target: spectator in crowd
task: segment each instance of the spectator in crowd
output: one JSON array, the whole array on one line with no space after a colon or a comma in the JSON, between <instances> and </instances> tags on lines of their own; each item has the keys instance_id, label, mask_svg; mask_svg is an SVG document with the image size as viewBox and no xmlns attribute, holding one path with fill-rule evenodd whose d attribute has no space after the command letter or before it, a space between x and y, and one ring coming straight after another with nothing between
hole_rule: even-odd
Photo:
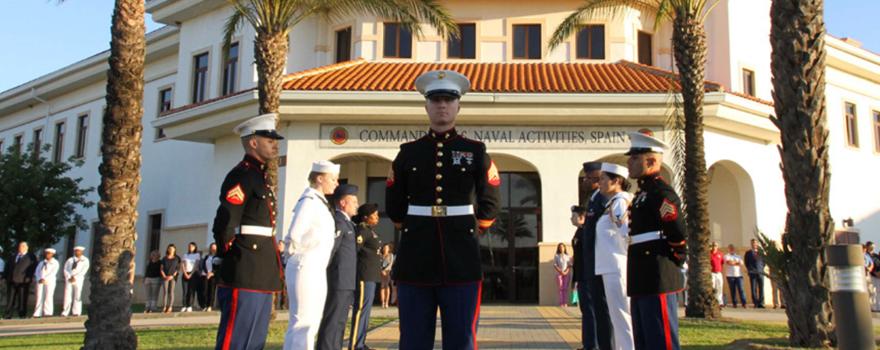
<instances>
[{"instance_id":1,"label":"spectator in crowd","mask_svg":"<svg viewBox=\"0 0 880 350\"><path fill-rule=\"evenodd\" d=\"M199 270L202 277L203 285L202 293L204 302L202 304L204 311L208 312L212 311L216 294L217 280L215 277L214 271L215 261L218 249L216 243L211 243L209 247L209 252L201 261Z\"/></svg>"},{"instance_id":2,"label":"spectator in crowd","mask_svg":"<svg viewBox=\"0 0 880 350\"><path fill-rule=\"evenodd\" d=\"M158 250L153 250L149 256L149 261L145 271L144 282L147 298L144 313L150 313L156 311L159 291L163 281L161 272L162 268L161 256Z\"/></svg>"},{"instance_id":3,"label":"spectator in crowd","mask_svg":"<svg viewBox=\"0 0 880 350\"><path fill-rule=\"evenodd\" d=\"M764 272L765 268L764 259L764 252L759 249L759 245L756 239L752 239L750 243L751 247L752 248L745 253L745 265L747 269L750 281L751 297L755 308L764 308Z\"/></svg>"},{"instance_id":4,"label":"spectator in crowd","mask_svg":"<svg viewBox=\"0 0 880 350\"><path fill-rule=\"evenodd\" d=\"M6 277L6 268L5 270L6 265L6 261L2 259L0 259L0 281L5 281ZM2 300L6 291L2 288L0 288L0 300ZM2 286L2 283L0 283L0 286Z\"/></svg>"},{"instance_id":5,"label":"spectator in crowd","mask_svg":"<svg viewBox=\"0 0 880 350\"><path fill-rule=\"evenodd\" d=\"M558 297L559 307L565 307L568 303L569 294L568 296L569 289L571 266L572 266L571 257L567 252L567 248L564 243L558 243L557 250L554 259L554 268L556 272L556 281L558 292Z\"/></svg>"},{"instance_id":6,"label":"spectator in crowd","mask_svg":"<svg viewBox=\"0 0 880 350\"><path fill-rule=\"evenodd\" d=\"M717 301L720 306L724 306L723 291L724 277L722 273L722 269L724 262L724 255L720 250L717 242L712 242L711 245L710 259L712 282L712 286L714 290L714 294Z\"/></svg>"},{"instance_id":7,"label":"spectator in crowd","mask_svg":"<svg viewBox=\"0 0 880 350\"><path fill-rule=\"evenodd\" d=\"M603 285L596 287L603 288L614 339L614 348L620 350L635 350L630 305L630 299L626 296L627 280L627 253L630 221L628 212L633 196L627 192L631 184L627 181L629 173L626 167L610 163L602 163L599 184L599 189L602 196L607 199L607 205L596 222L595 249L595 273L602 276Z\"/></svg>"},{"instance_id":8,"label":"spectator in crowd","mask_svg":"<svg viewBox=\"0 0 880 350\"><path fill-rule=\"evenodd\" d=\"M391 243L382 246L381 251L381 266L380 279L381 277L380 301L383 308L388 308L391 294L391 270L393 265L394 259L391 248Z\"/></svg>"},{"instance_id":9,"label":"spectator in crowd","mask_svg":"<svg viewBox=\"0 0 880 350\"><path fill-rule=\"evenodd\" d=\"M865 270L866 285L869 295L869 300L873 306L874 302L877 298L877 291L874 286L872 280L871 274L875 268L873 258L871 254L873 250L873 242L869 241L862 245Z\"/></svg>"},{"instance_id":10,"label":"spectator in crowd","mask_svg":"<svg viewBox=\"0 0 880 350\"><path fill-rule=\"evenodd\" d=\"M730 300L733 307L737 308L737 295L742 306L744 309L746 306L745 296L743 288L743 279L742 272L743 258L736 253L735 245L731 244L728 247L728 254L724 255L725 265L725 273L730 292Z\"/></svg>"},{"instance_id":11,"label":"spectator in crowd","mask_svg":"<svg viewBox=\"0 0 880 350\"><path fill-rule=\"evenodd\" d=\"M172 312L174 299L174 290L177 277L181 269L181 258L176 253L176 246L173 244L169 244L166 249L166 254L162 259L162 267L159 271L163 281L163 312L168 313Z\"/></svg>"},{"instance_id":12,"label":"spectator in crowd","mask_svg":"<svg viewBox=\"0 0 880 350\"><path fill-rule=\"evenodd\" d=\"M873 266L873 269L869 273L871 284L875 291L874 297L871 301L872 307L872 311L880 311L880 297L877 292L880 291L880 254L875 253L874 248L874 242L867 242L868 247L867 252L871 257Z\"/></svg>"},{"instance_id":13,"label":"spectator in crowd","mask_svg":"<svg viewBox=\"0 0 880 350\"><path fill-rule=\"evenodd\" d=\"M44 260L37 265L35 270L34 279L36 282L35 288L36 302L33 317L37 318L45 316L53 316L54 294L56 285L57 275L59 268L59 264L54 257L56 251L52 248L46 248L44 251Z\"/></svg>"},{"instance_id":14,"label":"spectator in crowd","mask_svg":"<svg viewBox=\"0 0 880 350\"><path fill-rule=\"evenodd\" d=\"M84 256L84 247L80 246L76 246L73 250L74 256L68 258L64 265L64 272L65 282L62 317L71 315L76 316L81 316L82 304L81 296L84 280L90 264L89 259Z\"/></svg>"},{"instance_id":15,"label":"spectator in crowd","mask_svg":"<svg viewBox=\"0 0 880 350\"><path fill-rule=\"evenodd\" d=\"M36 266L38 262L36 256L28 251L29 248L27 243L23 241L18 243L17 248L17 254L11 257L6 266L6 278L8 285L6 319L12 318L13 312L17 313L19 318L25 318L28 304L28 298L30 293L28 289L33 279Z\"/></svg>"},{"instance_id":16,"label":"spectator in crowd","mask_svg":"<svg viewBox=\"0 0 880 350\"><path fill-rule=\"evenodd\" d=\"M277 309L284 309L287 304L287 291L286 284L283 284L281 291L276 293L276 296L278 304ZM280 258L282 271L286 268L287 262L289 258L284 252L284 244L282 241L278 241L276 245L278 254Z\"/></svg>"},{"instance_id":17,"label":"spectator in crowd","mask_svg":"<svg viewBox=\"0 0 880 350\"><path fill-rule=\"evenodd\" d=\"M182 283L184 298L184 302L182 312L192 312L192 307L193 301L197 294L201 281L199 277L198 265L201 260L201 255L195 242L189 242L187 253L183 255L181 268L182 276Z\"/></svg>"}]
</instances>

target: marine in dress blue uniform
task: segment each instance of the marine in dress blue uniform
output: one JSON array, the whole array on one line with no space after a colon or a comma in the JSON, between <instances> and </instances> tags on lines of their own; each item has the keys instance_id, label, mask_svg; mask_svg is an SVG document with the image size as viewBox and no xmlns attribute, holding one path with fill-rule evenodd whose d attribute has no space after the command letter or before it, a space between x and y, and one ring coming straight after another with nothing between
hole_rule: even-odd
<instances>
[{"instance_id":1,"label":"marine in dress blue uniform","mask_svg":"<svg viewBox=\"0 0 880 350\"><path fill-rule=\"evenodd\" d=\"M668 148L665 143L651 136L649 131L630 134L631 147L627 154L630 177L638 180L639 189L631 205L630 241L627 260L627 293L630 298L635 347L639 350L653 349L680 350L679 341L676 293L684 288L684 280L680 268L684 264L686 256L685 228L680 211L681 201L674 189L659 175L663 152Z\"/></svg>"},{"instance_id":2,"label":"marine in dress blue uniform","mask_svg":"<svg viewBox=\"0 0 880 350\"><path fill-rule=\"evenodd\" d=\"M327 295L322 318L318 332L317 349L322 350L338 350L343 348L344 334L348 313L354 299L354 292L356 285L357 254L356 249L356 227L352 220L352 216L356 214L358 186L344 184L337 187L332 197L331 202L335 203L334 219L336 226L336 234L329 264L327 268ZM343 205L341 201L347 201Z\"/></svg>"},{"instance_id":3,"label":"marine in dress blue uniform","mask_svg":"<svg viewBox=\"0 0 880 350\"><path fill-rule=\"evenodd\" d=\"M583 349L596 349L609 350L613 348L613 336L610 317L605 297L602 275L595 275L595 258L596 224L599 218L605 210L606 200L598 190L598 175L601 171L601 162L585 162L583 166L586 184L590 190L584 225L581 229L580 244L574 254L581 255L577 284L580 308L582 313L582 341Z\"/></svg>"},{"instance_id":4,"label":"marine in dress blue uniform","mask_svg":"<svg viewBox=\"0 0 880 350\"><path fill-rule=\"evenodd\" d=\"M237 125L235 132L241 135L246 154L243 160L228 173L222 185L219 198L220 202L212 229L219 250L214 264L219 261L218 301L221 308L221 317L216 340L216 349L260 349L264 347L271 310L272 294L282 289L282 281L280 257L275 247L274 231L276 214L274 193L267 183L265 161L277 156L277 141L284 138L275 131L276 114L263 114Z\"/></svg>"},{"instance_id":5,"label":"marine in dress blue uniform","mask_svg":"<svg viewBox=\"0 0 880 350\"><path fill-rule=\"evenodd\" d=\"M487 153L485 144L459 135L455 129L455 119L459 110L459 99L469 88L467 77L453 71L429 71L417 78L415 85L426 98L426 108L432 128L422 138L401 145L400 151L392 163L392 171L387 180L386 211L391 220L402 230L398 252L392 275L398 284L398 301L400 320L400 350L421 350L433 348L435 333L437 308L442 312L442 349L466 350L476 348L482 275L480 256L479 235L492 225L498 211L500 178L497 168Z\"/></svg>"}]
</instances>

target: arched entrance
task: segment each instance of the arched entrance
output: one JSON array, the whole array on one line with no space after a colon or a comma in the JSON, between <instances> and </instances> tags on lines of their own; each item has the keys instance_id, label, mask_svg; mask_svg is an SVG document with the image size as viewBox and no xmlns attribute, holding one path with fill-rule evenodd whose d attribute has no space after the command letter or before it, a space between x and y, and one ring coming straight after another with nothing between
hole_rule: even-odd
<instances>
[{"instance_id":1,"label":"arched entrance","mask_svg":"<svg viewBox=\"0 0 880 350\"><path fill-rule=\"evenodd\" d=\"M484 273L483 302L526 303L538 303L538 244L541 240L541 180L536 168L531 164L519 158L503 154L493 154L492 158L498 167L501 177L501 208L495 224L488 233L481 236L481 257Z\"/></svg>"},{"instance_id":2,"label":"arched entrance","mask_svg":"<svg viewBox=\"0 0 880 350\"><path fill-rule=\"evenodd\" d=\"M712 165L708 170L709 183L708 190L708 207L710 219L710 228L712 235L711 240L720 242L722 247L731 244L737 247L746 247L755 234L757 228L754 189L750 176L741 166L732 161L722 160Z\"/></svg>"},{"instance_id":3,"label":"arched entrance","mask_svg":"<svg viewBox=\"0 0 880 350\"><path fill-rule=\"evenodd\" d=\"M347 183L359 186L358 196L362 203L378 203L380 212L380 222L376 230L380 236L383 243L397 242L398 237L392 223L385 213L385 197L386 181L392 161L376 155L363 153L350 153L337 156L330 160L341 165L339 179L340 184Z\"/></svg>"}]
</instances>

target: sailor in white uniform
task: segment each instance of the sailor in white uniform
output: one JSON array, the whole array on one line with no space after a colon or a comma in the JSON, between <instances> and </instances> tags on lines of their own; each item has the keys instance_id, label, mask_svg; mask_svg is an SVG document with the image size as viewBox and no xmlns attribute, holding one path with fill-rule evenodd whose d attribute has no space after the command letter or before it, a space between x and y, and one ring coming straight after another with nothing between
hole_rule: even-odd
<instances>
[{"instance_id":1,"label":"sailor in white uniform","mask_svg":"<svg viewBox=\"0 0 880 350\"><path fill-rule=\"evenodd\" d=\"M34 280L36 281L35 292L37 300L35 306L35 310L33 317L38 318L44 316L53 316L54 294L56 285L57 273L59 269L59 263L54 257L56 250L52 248L48 248L44 250L45 259L37 265L34 276Z\"/></svg>"},{"instance_id":2,"label":"sailor in white uniform","mask_svg":"<svg viewBox=\"0 0 880 350\"><path fill-rule=\"evenodd\" d=\"M314 162L308 178L310 186L303 192L295 207L290 228L282 240L284 244L284 254L288 257L285 272L287 289L289 296L289 322L284 343L284 350L311 350L315 348L316 337L323 313L327 291L327 269L336 234L336 229L332 208L326 196L332 195L338 184L339 165L328 161Z\"/></svg>"},{"instance_id":3,"label":"sailor in white uniform","mask_svg":"<svg viewBox=\"0 0 880 350\"><path fill-rule=\"evenodd\" d=\"M614 341L614 348L620 350L634 350L634 345L630 309L630 301L626 294L627 254L629 226L628 209L633 196L625 191L630 187L627 178L629 173L626 167L619 165L607 163L602 163L599 181L599 190L602 196L607 199L604 210L601 214L596 224L595 255L595 275L601 275L604 286L605 299L612 326Z\"/></svg>"},{"instance_id":4,"label":"sailor in white uniform","mask_svg":"<svg viewBox=\"0 0 880 350\"><path fill-rule=\"evenodd\" d=\"M89 260L83 254L85 248L77 245L74 249L74 256L68 258L64 265L63 272L65 278L64 297L62 316L67 316L71 315L76 316L81 316L82 304L81 297L83 284L85 280L85 276L90 266Z\"/></svg>"}]
</instances>

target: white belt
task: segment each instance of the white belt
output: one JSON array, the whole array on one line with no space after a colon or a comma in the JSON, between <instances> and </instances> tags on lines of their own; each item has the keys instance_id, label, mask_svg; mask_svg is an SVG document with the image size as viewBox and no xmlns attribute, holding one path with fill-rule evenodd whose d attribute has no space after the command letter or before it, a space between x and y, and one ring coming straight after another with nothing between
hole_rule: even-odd
<instances>
[{"instance_id":1,"label":"white belt","mask_svg":"<svg viewBox=\"0 0 880 350\"><path fill-rule=\"evenodd\" d=\"M651 232L646 232L633 235L629 237L630 239L629 244L632 245L646 242L656 240L665 239L665 238L660 231L649 231Z\"/></svg>"},{"instance_id":2,"label":"white belt","mask_svg":"<svg viewBox=\"0 0 880 350\"><path fill-rule=\"evenodd\" d=\"M408 215L419 216L439 217L471 215L474 214L473 205L447 206L429 206L409 205L407 213Z\"/></svg>"},{"instance_id":3,"label":"white belt","mask_svg":"<svg viewBox=\"0 0 880 350\"><path fill-rule=\"evenodd\" d=\"M275 228L269 227L249 225L242 225L238 230L237 234L248 235L254 235L270 237L274 235L273 232Z\"/></svg>"}]
</instances>

